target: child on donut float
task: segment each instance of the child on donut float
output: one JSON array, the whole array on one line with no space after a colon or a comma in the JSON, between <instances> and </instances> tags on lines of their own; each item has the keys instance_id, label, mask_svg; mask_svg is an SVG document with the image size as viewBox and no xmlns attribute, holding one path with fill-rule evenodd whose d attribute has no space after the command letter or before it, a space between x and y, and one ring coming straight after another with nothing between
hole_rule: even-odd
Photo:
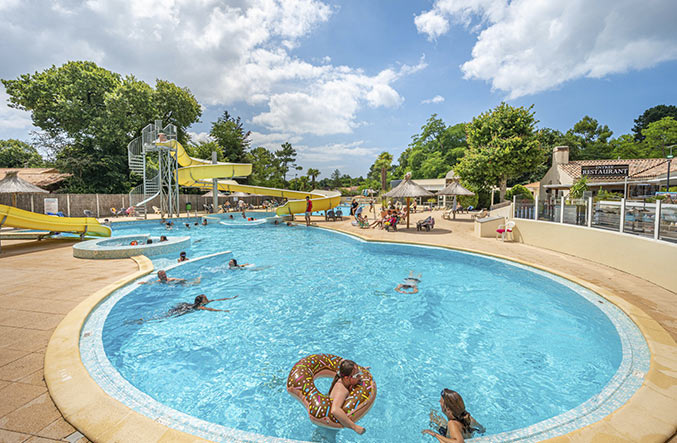
<instances>
[{"instance_id":1,"label":"child on donut float","mask_svg":"<svg viewBox=\"0 0 677 443\"><path fill-rule=\"evenodd\" d=\"M346 413L342 409L343 403L353 387L360 383L360 375L356 363L350 360L344 360L339 364L339 369L332 382L329 392L329 398L332 400L331 413L345 428L351 429L361 435L365 432L365 428L354 423Z\"/></svg>"}]
</instances>

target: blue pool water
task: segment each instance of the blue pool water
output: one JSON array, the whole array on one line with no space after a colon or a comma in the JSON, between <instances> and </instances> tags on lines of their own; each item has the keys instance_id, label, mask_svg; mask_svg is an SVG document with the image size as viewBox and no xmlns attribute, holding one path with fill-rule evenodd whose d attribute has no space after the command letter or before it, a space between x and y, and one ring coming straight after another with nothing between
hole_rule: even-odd
<instances>
[{"instance_id":1,"label":"blue pool water","mask_svg":"<svg viewBox=\"0 0 677 443\"><path fill-rule=\"evenodd\" d=\"M169 277L202 278L198 286L139 285L114 305L103 326L103 345L109 362L129 383L169 407L213 423L263 435L300 440L345 442L422 441L420 430L427 427L430 410L438 410L439 391L446 386L463 394L468 411L493 434L531 425L570 410L599 392L617 371L622 355L620 339L612 322L597 306L566 286L529 270L485 257L448 250L401 245L362 242L350 237L319 229L268 225L242 230L216 224L191 228L192 245L187 256L196 257L230 249L240 263L254 263L254 270L228 271L226 256L189 263L169 272ZM323 352L342 355L370 368L378 386L378 398L371 410L360 422L368 431L361 437L350 431L325 431L311 424L303 407L285 391L288 370L304 355ZM209 304L231 312L196 312L180 317L143 322L136 320L157 318L178 303L190 301L202 292L211 299L239 295L237 299ZM168 234L157 222L115 227L114 236L139 233ZM393 290L412 270L421 275L420 292L410 296ZM153 259L158 269L175 263L176 256ZM319 381L320 389L328 389L329 380ZM176 235L186 235L188 230L176 228Z\"/></svg>"}]
</instances>

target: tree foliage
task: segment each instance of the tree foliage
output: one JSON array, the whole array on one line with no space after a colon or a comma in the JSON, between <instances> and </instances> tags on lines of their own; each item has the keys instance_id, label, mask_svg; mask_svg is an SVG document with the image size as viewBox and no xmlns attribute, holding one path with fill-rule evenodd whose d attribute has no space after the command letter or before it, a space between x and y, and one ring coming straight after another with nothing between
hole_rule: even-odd
<instances>
[{"instance_id":1,"label":"tree foliage","mask_svg":"<svg viewBox=\"0 0 677 443\"><path fill-rule=\"evenodd\" d=\"M290 143L286 142L281 145L281 149L275 151L275 155L280 165L283 175L283 179L286 184L286 176L290 169L293 168L297 170L303 169L295 164L296 160L297 153Z\"/></svg>"},{"instance_id":2,"label":"tree foliage","mask_svg":"<svg viewBox=\"0 0 677 443\"><path fill-rule=\"evenodd\" d=\"M187 152L190 156L195 158L207 160L211 160L212 156L212 152L217 152L217 161L222 162L226 161L223 151L218 144L214 141L202 141L204 142L190 143L184 146Z\"/></svg>"},{"instance_id":3,"label":"tree foliage","mask_svg":"<svg viewBox=\"0 0 677 443\"><path fill-rule=\"evenodd\" d=\"M138 178L130 177L127 161L127 144L152 120L159 119L177 126L179 141L186 143L186 128L198 120L201 112L198 104L190 91L159 79L154 88L130 75L125 77L100 67L92 62L75 61L32 74L24 74L13 80L2 80L9 96L9 106L31 112L33 124L43 131L38 137L38 142L52 150L56 165L60 170L73 174L66 184L68 192L126 193Z\"/></svg>"},{"instance_id":4,"label":"tree foliage","mask_svg":"<svg viewBox=\"0 0 677 443\"><path fill-rule=\"evenodd\" d=\"M414 135L408 148L400 155L397 166L393 172L395 177L402 178L406 172L412 172L412 178L442 178L459 160L464 154L467 147L465 128L465 123L460 123L449 127L434 113L421 128L420 133Z\"/></svg>"},{"instance_id":5,"label":"tree foliage","mask_svg":"<svg viewBox=\"0 0 677 443\"><path fill-rule=\"evenodd\" d=\"M320 175L320 171L317 169L312 168L308 168L306 172L308 177L310 178L310 182L312 187L315 188L316 184L316 178Z\"/></svg>"},{"instance_id":6,"label":"tree foliage","mask_svg":"<svg viewBox=\"0 0 677 443\"><path fill-rule=\"evenodd\" d=\"M379 183L373 188L376 189L387 190L387 184L393 177L393 167L392 163L393 159L393 155L385 151L380 153L370 168L367 178L373 182Z\"/></svg>"},{"instance_id":7,"label":"tree foliage","mask_svg":"<svg viewBox=\"0 0 677 443\"><path fill-rule=\"evenodd\" d=\"M22 168L43 167L45 164L44 160L35 148L29 144L15 139L10 139L6 140L0 140L0 168Z\"/></svg>"},{"instance_id":8,"label":"tree foliage","mask_svg":"<svg viewBox=\"0 0 677 443\"><path fill-rule=\"evenodd\" d=\"M579 199L583 197L584 192L588 191L589 187L587 183L587 177L583 176L576 181L572 186L570 190L570 197L575 199Z\"/></svg>"},{"instance_id":9,"label":"tree foliage","mask_svg":"<svg viewBox=\"0 0 677 443\"><path fill-rule=\"evenodd\" d=\"M677 106L671 105L659 105L645 110L637 119L633 120L635 124L632 129L636 141L640 141L644 140L645 136L643 132L648 127L650 123L661 120L665 117L671 117L677 120Z\"/></svg>"},{"instance_id":10,"label":"tree foliage","mask_svg":"<svg viewBox=\"0 0 677 443\"><path fill-rule=\"evenodd\" d=\"M511 187L511 189L506 191L505 199L511 201L515 195L518 200L528 200L533 201L533 195L525 186L518 184Z\"/></svg>"},{"instance_id":11,"label":"tree foliage","mask_svg":"<svg viewBox=\"0 0 677 443\"><path fill-rule=\"evenodd\" d=\"M567 132L562 141L570 148L570 160L606 159L613 158L613 153L610 145L609 140L613 133L606 125L600 125L597 120L589 116L585 116Z\"/></svg>"},{"instance_id":12,"label":"tree foliage","mask_svg":"<svg viewBox=\"0 0 677 443\"><path fill-rule=\"evenodd\" d=\"M248 178L248 183L259 186L272 187L284 187L284 181L279 160L275 154L263 147L258 147L251 150L247 155L247 161L252 163L252 173Z\"/></svg>"},{"instance_id":13,"label":"tree foliage","mask_svg":"<svg viewBox=\"0 0 677 443\"><path fill-rule=\"evenodd\" d=\"M669 116L657 121L650 123L642 133L644 137L645 151L646 156L652 158L666 157L667 152L666 147L677 144L677 120Z\"/></svg>"},{"instance_id":14,"label":"tree foliage","mask_svg":"<svg viewBox=\"0 0 677 443\"><path fill-rule=\"evenodd\" d=\"M475 117L471 123L467 125L467 140L469 148L459 162L455 170L463 180L479 189L486 189L499 183L501 200L504 197L508 179L522 174L538 166L544 162L547 154L539 142L535 128L536 122L531 108L515 108L505 103L502 103L494 109Z\"/></svg>"},{"instance_id":15,"label":"tree foliage","mask_svg":"<svg viewBox=\"0 0 677 443\"><path fill-rule=\"evenodd\" d=\"M212 124L210 134L223 151L223 156L226 161L238 163L246 162L247 158L247 152L251 143L250 139L251 131L245 131L242 123L240 117L233 118L227 110Z\"/></svg>"}]
</instances>

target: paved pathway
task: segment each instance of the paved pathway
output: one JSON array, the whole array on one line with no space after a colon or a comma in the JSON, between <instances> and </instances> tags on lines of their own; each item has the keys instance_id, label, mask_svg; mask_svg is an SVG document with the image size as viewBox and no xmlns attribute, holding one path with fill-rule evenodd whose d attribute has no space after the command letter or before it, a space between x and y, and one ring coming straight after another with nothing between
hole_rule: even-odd
<instances>
[{"instance_id":1,"label":"paved pathway","mask_svg":"<svg viewBox=\"0 0 677 443\"><path fill-rule=\"evenodd\" d=\"M88 441L64 420L49 396L43 377L44 352L52 332L64 316L81 301L98 289L136 271L138 265L130 259L101 261L76 259L72 255L72 242L56 241L3 241L0 256L0 355L0 442L37 442L60 441L82 442Z\"/></svg>"}]
</instances>

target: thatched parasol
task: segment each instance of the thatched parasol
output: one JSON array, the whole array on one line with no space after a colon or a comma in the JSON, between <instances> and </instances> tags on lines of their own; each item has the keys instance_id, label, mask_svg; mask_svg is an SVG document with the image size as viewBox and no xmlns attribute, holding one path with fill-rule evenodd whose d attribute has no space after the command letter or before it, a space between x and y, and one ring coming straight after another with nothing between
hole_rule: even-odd
<instances>
[{"instance_id":1,"label":"thatched parasol","mask_svg":"<svg viewBox=\"0 0 677 443\"><path fill-rule=\"evenodd\" d=\"M211 189L210 191L202 195L202 197L213 197L213 192ZM218 192L218 197L226 197L227 195L221 192Z\"/></svg>"},{"instance_id":2,"label":"thatched parasol","mask_svg":"<svg viewBox=\"0 0 677 443\"><path fill-rule=\"evenodd\" d=\"M6 175L0 182L0 193L13 193L12 202L12 206L16 207L16 197L18 193L49 193L49 192L26 181L18 177L18 171L10 171L6 173Z\"/></svg>"},{"instance_id":3,"label":"thatched parasol","mask_svg":"<svg viewBox=\"0 0 677 443\"><path fill-rule=\"evenodd\" d=\"M450 195L454 196L452 209L453 215L454 220L455 216L457 204L457 196L471 196L475 194L458 183L459 182L454 181L442 190L438 192L438 195Z\"/></svg>"},{"instance_id":4,"label":"thatched parasol","mask_svg":"<svg viewBox=\"0 0 677 443\"><path fill-rule=\"evenodd\" d=\"M425 197L435 196L434 194L428 191L419 185L411 181L411 173L407 173L403 181L397 186L385 194L385 197L394 198L406 198L407 208L407 228L409 228L409 214L410 198Z\"/></svg>"},{"instance_id":5,"label":"thatched parasol","mask_svg":"<svg viewBox=\"0 0 677 443\"><path fill-rule=\"evenodd\" d=\"M250 194L243 192L235 192L228 195L231 197L249 197L250 195Z\"/></svg>"}]
</instances>

